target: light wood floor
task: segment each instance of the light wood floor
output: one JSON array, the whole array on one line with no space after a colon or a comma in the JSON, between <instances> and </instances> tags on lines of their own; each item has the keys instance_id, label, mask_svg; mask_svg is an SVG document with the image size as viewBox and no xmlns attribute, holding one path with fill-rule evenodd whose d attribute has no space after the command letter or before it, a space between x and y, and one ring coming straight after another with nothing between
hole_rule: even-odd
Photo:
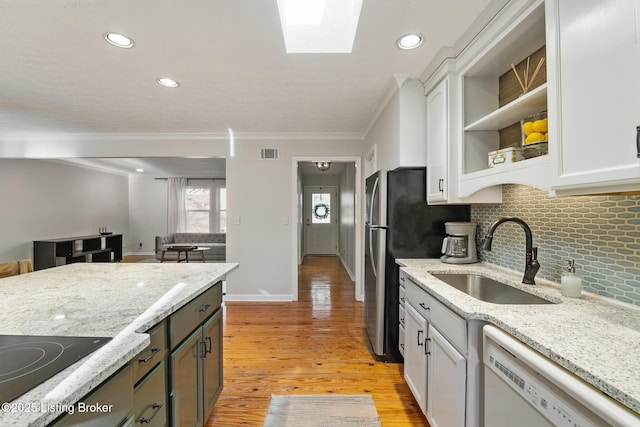
<instances>
[{"instance_id":1,"label":"light wood floor","mask_svg":"<svg viewBox=\"0 0 640 427\"><path fill-rule=\"evenodd\" d=\"M355 301L353 283L337 257L307 257L299 272L299 301L291 303L253 303L225 302L224 327L224 388L206 426L262 426L272 394L370 394L373 398L383 426L429 426L403 379L403 365L378 362L370 354L366 346L366 337L363 324L363 304Z\"/></svg>"}]
</instances>

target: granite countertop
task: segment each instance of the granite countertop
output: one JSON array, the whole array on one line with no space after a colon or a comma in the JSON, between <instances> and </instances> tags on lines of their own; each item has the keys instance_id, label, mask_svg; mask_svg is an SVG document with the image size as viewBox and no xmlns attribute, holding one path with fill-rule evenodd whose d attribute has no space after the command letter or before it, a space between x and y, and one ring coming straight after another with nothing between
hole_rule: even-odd
<instances>
[{"instance_id":1,"label":"granite countertop","mask_svg":"<svg viewBox=\"0 0 640 427\"><path fill-rule=\"evenodd\" d=\"M201 263L177 264L141 263L133 264L111 263L78 263L0 279L0 311L2 315L0 334L19 335L80 336L111 337L113 339L99 349L18 398L13 403L23 404L70 405L77 401L124 365L149 344L149 334L143 333L239 267L234 263ZM61 413L49 412L8 412L4 410L0 413L0 426L43 426L55 419Z\"/></svg>"},{"instance_id":2,"label":"granite countertop","mask_svg":"<svg viewBox=\"0 0 640 427\"><path fill-rule=\"evenodd\" d=\"M584 293L581 298L568 298L561 295L559 285L548 281L536 279L537 286L521 285L522 274L485 263L458 265L445 264L436 259L402 259L397 261L406 273L428 292L465 319L485 321L497 326L536 350L635 412L640 414L640 377L636 374L640 367L640 308ZM463 293L434 277L429 273L476 273L498 280L557 303L537 305L503 305L483 302Z\"/></svg>"}]
</instances>

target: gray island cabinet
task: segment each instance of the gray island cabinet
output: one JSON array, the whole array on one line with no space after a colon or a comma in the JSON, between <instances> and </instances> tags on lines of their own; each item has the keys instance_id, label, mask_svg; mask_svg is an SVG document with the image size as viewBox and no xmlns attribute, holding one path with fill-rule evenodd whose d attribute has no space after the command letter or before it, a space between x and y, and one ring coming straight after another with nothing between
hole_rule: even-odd
<instances>
[{"instance_id":1,"label":"gray island cabinet","mask_svg":"<svg viewBox=\"0 0 640 427\"><path fill-rule=\"evenodd\" d=\"M172 426L202 426L212 409L222 389L222 285L218 283L179 311L169 317L169 341L171 346L170 365L171 377L170 394Z\"/></svg>"},{"instance_id":2,"label":"gray island cabinet","mask_svg":"<svg viewBox=\"0 0 640 427\"><path fill-rule=\"evenodd\" d=\"M53 427L95 425L134 426L203 426L222 389L222 282L220 281L148 331L151 342L119 372L80 402L117 402L116 408L109 408L106 414L77 411L72 415L66 415L51 425Z\"/></svg>"},{"instance_id":3,"label":"gray island cabinet","mask_svg":"<svg viewBox=\"0 0 640 427\"><path fill-rule=\"evenodd\" d=\"M78 263L0 280L0 291L6 296L0 303L0 307L9 317L2 327L6 333L23 335L113 337L104 346L18 397L12 402L17 407L35 402L48 409L38 412L16 412L0 414L0 425L23 426L202 426L211 412L222 388L222 280L239 265L231 263L179 264L96 264ZM37 306L35 310L24 310L25 293L30 293ZM81 411L91 405L98 410Z\"/></svg>"}]
</instances>

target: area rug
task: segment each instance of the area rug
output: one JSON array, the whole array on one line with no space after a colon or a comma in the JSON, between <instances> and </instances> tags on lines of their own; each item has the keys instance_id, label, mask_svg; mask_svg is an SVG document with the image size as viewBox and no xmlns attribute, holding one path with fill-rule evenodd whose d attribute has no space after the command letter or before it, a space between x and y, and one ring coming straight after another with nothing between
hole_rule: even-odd
<instances>
[{"instance_id":1,"label":"area rug","mask_svg":"<svg viewBox=\"0 0 640 427\"><path fill-rule=\"evenodd\" d=\"M263 427L274 427L293 426L310 427L345 426L382 427L373 399L370 395L343 395L339 394L301 395L277 395L273 394L271 400Z\"/></svg>"}]
</instances>

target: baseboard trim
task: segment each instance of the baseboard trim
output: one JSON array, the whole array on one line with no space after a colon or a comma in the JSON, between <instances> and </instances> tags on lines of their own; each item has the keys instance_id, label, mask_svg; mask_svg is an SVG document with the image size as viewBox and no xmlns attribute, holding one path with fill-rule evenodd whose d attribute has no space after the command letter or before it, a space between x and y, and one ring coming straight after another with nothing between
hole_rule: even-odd
<instances>
[{"instance_id":1,"label":"baseboard trim","mask_svg":"<svg viewBox=\"0 0 640 427\"><path fill-rule=\"evenodd\" d=\"M224 298L225 301L230 302L290 302L294 301L293 295L261 295L257 294L251 295L231 294L227 293Z\"/></svg>"},{"instance_id":2,"label":"baseboard trim","mask_svg":"<svg viewBox=\"0 0 640 427\"><path fill-rule=\"evenodd\" d=\"M123 253L123 256L134 256L138 255L143 256L155 256L155 251L147 252L135 251L137 252L129 252Z\"/></svg>"},{"instance_id":3,"label":"baseboard trim","mask_svg":"<svg viewBox=\"0 0 640 427\"><path fill-rule=\"evenodd\" d=\"M347 272L351 280L355 282L355 276L350 269L345 261L342 256L342 254L338 254L339 259L340 259L343 266Z\"/></svg>"}]
</instances>

